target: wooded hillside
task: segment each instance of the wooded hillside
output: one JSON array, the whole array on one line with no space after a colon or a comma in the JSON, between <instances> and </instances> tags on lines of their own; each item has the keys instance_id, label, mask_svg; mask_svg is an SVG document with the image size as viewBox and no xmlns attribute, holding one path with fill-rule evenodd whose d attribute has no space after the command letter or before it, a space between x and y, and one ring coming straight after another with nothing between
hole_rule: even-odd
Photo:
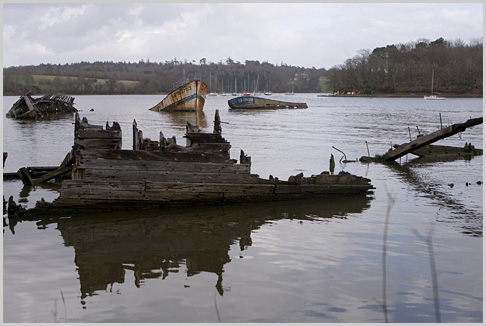
<instances>
[{"instance_id":1,"label":"wooded hillside","mask_svg":"<svg viewBox=\"0 0 486 326\"><path fill-rule=\"evenodd\" d=\"M343 64L328 70L329 84L333 90L342 92L381 93L431 93L432 71L434 71L434 93L453 94L473 94L478 95L482 94L483 82L483 48L482 39L472 42L468 45L460 40L452 42L440 38L432 42L422 40L412 43L393 45L376 48L372 51L363 50L354 58L346 60Z\"/></svg>"},{"instance_id":2,"label":"wooded hillside","mask_svg":"<svg viewBox=\"0 0 486 326\"><path fill-rule=\"evenodd\" d=\"M285 64L275 65L265 62L254 61L236 62L229 58L224 62L212 63L203 58L198 62L179 61L175 59L163 62L151 62L147 59L136 62L83 62L68 64L43 64L36 66L7 67L3 69L4 95L22 95L28 92L35 94L60 93L73 95L80 94L148 94L167 93L171 91L174 83L195 77L205 82L209 87L209 92L223 93L272 91L278 93L290 91L299 92L354 92L362 94L406 94L410 93L427 94L431 93L432 71L434 71L434 92L445 94L470 95L482 96L483 74L483 48L482 39L466 44L462 40L448 41L440 38L434 41L422 40L405 44L389 45L371 50L361 50L358 55L329 70L291 66Z\"/></svg>"},{"instance_id":3,"label":"wooded hillside","mask_svg":"<svg viewBox=\"0 0 486 326\"><path fill-rule=\"evenodd\" d=\"M137 63L125 62L96 62L92 63L84 62L63 65L43 64L36 66L28 66L4 68L4 95L19 95L31 90L37 93L54 92L73 94L147 94L166 93L172 90L174 83L195 77L200 79L208 85L210 92L227 93L240 92L268 91L279 92L285 92L292 89L292 84L295 92L321 92L322 88L319 79L326 76L326 69L296 67L283 64L278 66L264 62L254 61L247 61L243 64L228 58L225 63L207 63L205 59L201 59L199 63L174 60L157 63L142 60Z\"/></svg>"}]
</instances>

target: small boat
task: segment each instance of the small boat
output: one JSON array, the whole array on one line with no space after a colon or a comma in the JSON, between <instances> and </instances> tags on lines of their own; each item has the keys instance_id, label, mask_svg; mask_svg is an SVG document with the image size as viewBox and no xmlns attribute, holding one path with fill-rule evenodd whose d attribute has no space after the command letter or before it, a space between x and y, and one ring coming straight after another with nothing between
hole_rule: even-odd
<instances>
[{"instance_id":1,"label":"small boat","mask_svg":"<svg viewBox=\"0 0 486 326\"><path fill-rule=\"evenodd\" d=\"M306 103L285 102L283 101L273 100L252 96L240 96L227 101L229 106L230 106L230 110L233 109L285 109L306 108L308 107Z\"/></svg>"},{"instance_id":2,"label":"small boat","mask_svg":"<svg viewBox=\"0 0 486 326\"><path fill-rule=\"evenodd\" d=\"M447 98L443 97L442 97L434 95L429 95L431 96L424 96L424 99L427 100L444 100Z\"/></svg>"},{"instance_id":3,"label":"small boat","mask_svg":"<svg viewBox=\"0 0 486 326\"><path fill-rule=\"evenodd\" d=\"M160 103L149 109L150 110L159 112L164 111L190 111L203 110L208 86L200 80L192 80L194 81L187 82L170 92Z\"/></svg>"},{"instance_id":4,"label":"small boat","mask_svg":"<svg viewBox=\"0 0 486 326\"><path fill-rule=\"evenodd\" d=\"M432 74L431 91L431 95L429 96L424 96L424 99L427 100L445 100L445 97L441 97L436 95L433 95L434 81L434 70L432 70Z\"/></svg>"},{"instance_id":5,"label":"small boat","mask_svg":"<svg viewBox=\"0 0 486 326\"><path fill-rule=\"evenodd\" d=\"M290 80L289 82L289 86L291 83L291 90L288 91L284 94L287 95L292 95L296 94L294 92L294 83L293 85L292 80Z\"/></svg>"}]
</instances>

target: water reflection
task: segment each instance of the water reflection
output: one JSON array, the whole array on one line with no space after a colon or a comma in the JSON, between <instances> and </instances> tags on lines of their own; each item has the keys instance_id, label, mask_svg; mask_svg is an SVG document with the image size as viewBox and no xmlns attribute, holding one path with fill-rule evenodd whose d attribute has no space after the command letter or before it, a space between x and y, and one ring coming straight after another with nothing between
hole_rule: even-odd
<instances>
[{"instance_id":1,"label":"water reflection","mask_svg":"<svg viewBox=\"0 0 486 326\"><path fill-rule=\"evenodd\" d=\"M456 199L441 188L446 186L453 187L453 184L448 185L429 182L422 177L418 168L432 168L425 165L440 162L451 162L460 160L468 161L472 160L470 156L463 156L465 157L446 158L435 160L428 158L422 158L414 159L402 165L395 162L391 162L386 164L391 170L395 171L400 179L413 186L414 190L425 195L427 197L432 199L441 207L451 210L454 214L446 218L450 221L453 220L461 222L461 232L468 235L481 237L483 232L482 214L478 214L477 210L468 208L466 204Z\"/></svg>"},{"instance_id":2,"label":"water reflection","mask_svg":"<svg viewBox=\"0 0 486 326\"><path fill-rule=\"evenodd\" d=\"M72 121L74 113L70 112L67 112L63 113L52 113L46 114L43 116L38 117L34 119L19 119L7 118L13 121L14 121L20 125L32 125L38 122L43 123L53 121L64 120L68 120Z\"/></svg>"},{"instance_id":3,"label":"water reflection","mask_svg":"<svg viewBox=\"0 0 486 326\"><path fill-rule=\"evenodd\" d=\"M229 255L230 246L237 244L242 252L252 245L252 232L260 228L263 224L280 219L319 220L337 218L345 219L350 214L360 213L369 207L371 198L364 195L326 200L310 200L279 203L238 204L226 206L174 209L164 211L103 213L69 218L52 218L40 220L37 224L42 228L47 224L56 223L66 245L75 249L75 262L79 274L81 299L94 295L98 291L104 291L115 283L124 283L127 270L133 272L136 287L143 285L144 280L156 278L165 279L172 273L177 273L184 265L189 277L204 272L214 273L219 277L215 286L220 295L224 295L223 280L224 265L232 261Z\"/></svg>"},{"instance_id":4,"label":"water reflection","mask_svg":"<svg viewBox=\"0 0 486 326\"><path fill-rule=\"evenodd\" d=\"M203 129L207 128L208 125L204 111L198 110L195 112L186 111L176 112L172 111L168 112L159 112L157 113L162 114L168 117L172 125L177 126L185 126L187 121L193 125L196 125Z\"/></svg>"}]
</instances>

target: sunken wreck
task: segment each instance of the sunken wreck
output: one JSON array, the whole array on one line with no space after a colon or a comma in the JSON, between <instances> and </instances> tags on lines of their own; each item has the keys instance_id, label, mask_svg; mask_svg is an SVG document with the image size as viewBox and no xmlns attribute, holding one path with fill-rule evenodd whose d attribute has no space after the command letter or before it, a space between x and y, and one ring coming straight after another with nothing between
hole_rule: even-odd
<instances>
[{"instance_id":1,"label":"sunken wreck","mask_svg":"<svg viewBox=\"0 0 486 326\"><path fill-rule=\"evenodd\" d=\"M34 98L28 94L20 97L18 101L13 104L13 105L6 115L7 118L22 119L37 119L49 117L58 114L64 114L78 112L78 111L74 106L74 97L58 94L48 94L38 98Z\"/></svg>"},{"instance_id":2,"label":"sunken wreck","mask_svg":"<svg viewBox=\"0 0 486 326\"><path fill-rule=\"evenodd\" d=\"M76 113L71 179L63 181L58 198L51 203L39 201L34 209L47 208L111 210L130 209L156 209L175 206L211 205L218 204L285 200L348 195L367 193L373 188L369 179L344 172L335 175L326 171L306 178L301 174L289 177L288 181L281 181L276 178L263 179L251 172L251 158L241 150L239 163L230 157L230 143L221 136L221 124L218 111L216 110L213 133L202 132L198 126L194 126L187 122L186 127L186 146L177 145L175 137L165 138L162 132L158 141L143 138L143 132L139 130L136 121L133 122L133 150L122 149L122 132L118 123L114 122L111 127L107 122L106 127L89 124L86 118L80 119Z\"/></svg>"}]
</instances>

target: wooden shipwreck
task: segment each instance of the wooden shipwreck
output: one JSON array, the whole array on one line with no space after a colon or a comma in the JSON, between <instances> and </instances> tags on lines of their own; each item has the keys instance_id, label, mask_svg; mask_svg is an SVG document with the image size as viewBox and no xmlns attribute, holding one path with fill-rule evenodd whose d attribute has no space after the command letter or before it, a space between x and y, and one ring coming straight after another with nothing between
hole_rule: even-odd
<instances>
[{"instance_id":1,"label":"wooden shipwreck","mask_svg":"<svg viewBox=\"0 0 486 326\"><path fill-rule=\"evenodd\" d=\"M167 138L161 133L158 142L143 138L143 133L138 128L136 121L133 122L133 150L122 149L122 132L118 123L114 122L111 127L107 122L105 130L102 126L90 125L85 117L82 121L76 113L73 153L72 179L63 181L59 197L52 203L38 202L36 207L62 208L71 209L76 208L105 210L158 208L176 206L286 200L295 199L364 193L373 188L369 179L352 175L344 171L336 175L326 172L308 177L301 175L291 176L288 181L281 181L276 178L263 179L251 172L251 158L241 151L239 163L230 157L231 144L222 137L219 114L216 110L213 133L204 133L197 127L187 123L186 130L186 146L177 145L175 137Z\"/></svg>"},{"instance_id":2,"label":"wooden shipwreck","mask_svg":"<svg viewBox=\"0 0 486 326\"><path fill-rule=\"evenodd\" d=\"M6 115L7 118L22 119L32 119L45 118L55 114L72 113L79 111L74 106L74 97L57 94L48 94L35 99L29 95L24 95L20 97L18 101L14 103L12 107Z\"/></svg>"},{"instance_id":3,"label":"wooden shipwreck","mask_svg":"<svg viewBox=\"0 0 486 326\"><path fill-rule=\"evenodd\" d=\"M473 148L475 147L471 144L465 144L464 148L445 146L436 146L431 144L464 131L469 128L483 123L483 117L469 119L463 123L457 123L438 130L427 135L420 135L415 139L410 141L410 142L395 146L382 155L374 158L368 157L361 157L359 161L386 161L391 162L401 157L411 153L420 157L436 158L438 159L446 157L459 157L469 155L482 155L482 150Z\"/></svg>"}]
</instances>

